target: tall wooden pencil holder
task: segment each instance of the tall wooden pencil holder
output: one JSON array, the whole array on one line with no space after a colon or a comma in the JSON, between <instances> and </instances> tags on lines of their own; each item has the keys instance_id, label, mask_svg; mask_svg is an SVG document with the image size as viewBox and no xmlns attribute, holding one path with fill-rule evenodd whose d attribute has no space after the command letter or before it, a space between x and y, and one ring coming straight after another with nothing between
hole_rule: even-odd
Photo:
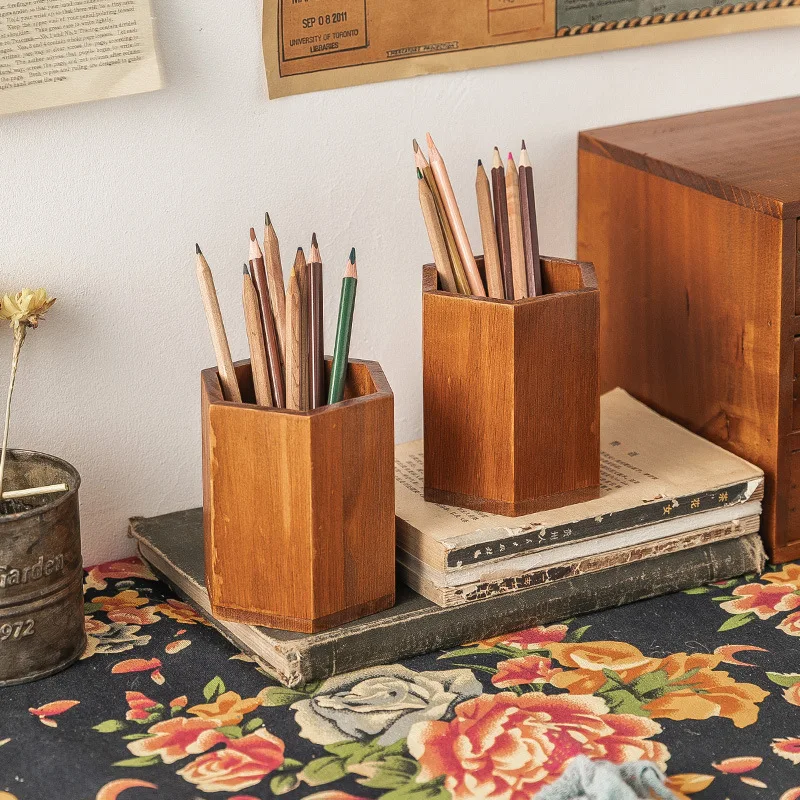
<instances>
[{"instance_id":1,"label":"tall wooden pencil holder","mask_svg":"<svg viewBox=\"0 0 800 800\"><path fill-rule=\"evenodd\" d=\"M423 267L424 484L425 500L513 517L599 497L600 456L599 447L599 296L593 265L562 259L542 258L543 295L515 301L471 297L439 291L435 266Z\"/></svg>"},{"instance_id":2,"label":"tall wooden pencil holder","mask_svg":"<svg viewBox=\"0 0 800 800\"><path fill-rule=\"evenodd\" d=\"M394 476L393 394L378 363L352 360L349 365L344 401L305 413L230 402L223 399L216 368L202 371L203 473L206 582L214 615L222 619L308 633L321 631L393 606L395 597ZM248 361L235 365L244 401L253 399L252 377Z\"/></svg>"}]
</instances>

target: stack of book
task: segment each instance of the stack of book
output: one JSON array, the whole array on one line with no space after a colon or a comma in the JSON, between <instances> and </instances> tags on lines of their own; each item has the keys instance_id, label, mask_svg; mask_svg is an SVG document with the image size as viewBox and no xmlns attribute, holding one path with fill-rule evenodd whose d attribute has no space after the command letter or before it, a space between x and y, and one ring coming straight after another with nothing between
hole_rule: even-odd
<instances>
[{"instance_id":1,"label":"stack of book","mask_svg":"<svg viewBox=\"0 0 800 800\"><path fill-rule=\"evenodd\" d=\"M396 503L399 570L404 582L440 607L455 606L531 589L545 584L634 564L641 576L655 578L664 567L667 555L696 550L713 558L714 544L743 537L759 531L764 475L760 469L657 414L619 388L601 398L601 496L595 500L516 518L502 517L423 501L423 444L420 440L396 448ZM531 454L531 458L546 458L546 454Z\"/></svg>"}]
</instances>

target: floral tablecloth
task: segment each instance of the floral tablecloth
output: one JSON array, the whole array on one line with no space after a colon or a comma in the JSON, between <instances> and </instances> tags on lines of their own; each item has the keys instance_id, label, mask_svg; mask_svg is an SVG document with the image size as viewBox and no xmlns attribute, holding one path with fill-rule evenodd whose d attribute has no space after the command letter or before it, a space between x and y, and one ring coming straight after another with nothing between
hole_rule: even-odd
<instances>
[{"instance_id":1,"label":"floral tablecloth","mask_svg":"<svg viewBox=\"0 0 800 800\"><path fill-rule=\"evenodd\" d=\"M136 558L91 568L86 576L86 623L90 643L83 660L59 676L0 691L0 800L147 800L151 798L245 800L278 796L327 800L378 798L385 800L524 800L558 777L576 754L618 762L649 758L668 772L670 788L683 800L800 800L800 564L790 564L751 576L521 632L335 678L300 690L284 689L174 597Z\"/></svg>"}]
</instances>

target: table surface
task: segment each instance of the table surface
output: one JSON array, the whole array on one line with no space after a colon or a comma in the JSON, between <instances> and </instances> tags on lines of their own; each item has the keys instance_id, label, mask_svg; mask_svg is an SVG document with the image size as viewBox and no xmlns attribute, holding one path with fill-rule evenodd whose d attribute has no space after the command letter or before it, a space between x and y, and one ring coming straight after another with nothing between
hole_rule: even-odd
<instances>
[{"instance_id":1,"label":"table surface","mask_svg":"<svg viewBox=\"0 0 800 800\"><path fill-rule=\"evenodd\" d=\"M38 682L0 690L0 800L145 800L149 798L249 800L284 795L288 798L417 800L480 799L525 800L561 774L570 758L580 753L617 762L648 758L667 770L670 785L683 800L799 800L800 790L800 658L800 564L772 567L764 574L655 599L339 677L299 690L286 690L233 647L159 582L137 558L93 567L86 576L86 617L89 645L83 660L63 673Z\"/></svg>"}]
</instances>

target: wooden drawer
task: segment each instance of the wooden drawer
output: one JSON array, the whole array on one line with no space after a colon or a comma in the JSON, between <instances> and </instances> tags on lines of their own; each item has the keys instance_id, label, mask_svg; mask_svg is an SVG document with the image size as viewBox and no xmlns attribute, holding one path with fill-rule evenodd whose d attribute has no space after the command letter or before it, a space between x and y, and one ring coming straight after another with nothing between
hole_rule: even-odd
<instances>
[{"instance_id":1,"label":"wooden drawer","mask_svg":"<svg viewBox=\"0 0 800 800\"><path fill-rule=\"evenodd\" d=\"M800 316L800 218L796 222L795 251L795 314Z\"/></svg>"},{"instance_id":2,"label":"wooden drawer","mask_svg":"<svg viewBox=\"0 0 800 800\"><path fill-rule=\"evenodd\" d=\"M789 466L790 474L789 479L788 502L788 529L786 533L787 545L799 541L800 541L800 451L793 451L790 456Z\"/></svg>"},{"instance_id":3,"label":"wooden drawer","mask_svg":"<svg viewBox=\"0 0 800 800\"><path fill-rule=\"evenodd\" d=\"M793 403L792 426L792 431L800 431L800 336L796 336L794 342L793 379Z\"/></svg>"}]
</instances>

